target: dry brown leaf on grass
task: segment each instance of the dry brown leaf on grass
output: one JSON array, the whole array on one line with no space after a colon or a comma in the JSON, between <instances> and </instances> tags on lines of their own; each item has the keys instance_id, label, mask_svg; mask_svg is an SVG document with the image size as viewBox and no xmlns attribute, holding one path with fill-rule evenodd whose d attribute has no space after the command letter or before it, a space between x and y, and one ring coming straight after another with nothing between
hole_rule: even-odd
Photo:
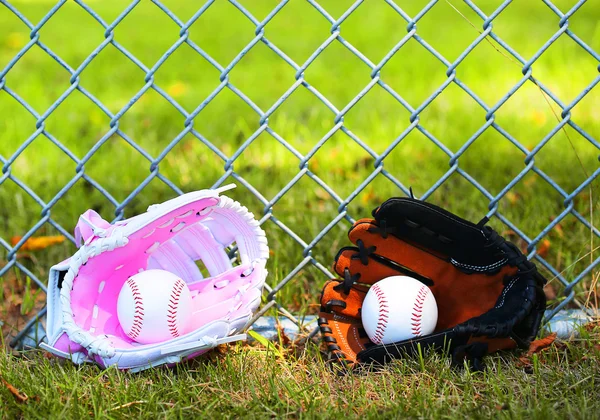
<instances>
[{"instance_id":1,"label":"dry brown leaf on grass","mask_svg":"<svg viewBox=\"0 0 600 420\"><path fill-rule=\"evenodd\" d=\"M318 199L324 201L331 199L331 197L328 192L320 188L319 188L315 190L315 193Z\"/></svg>"},{"instance_id":2,"label":"dry brown leaf on grass","mask_svg":"<svg viewBox=\"0 0 600 420\"><path fill-rule=\"evenodd\" d=\"M537 254L544 259L546 257L551 246L551 241L547 238L545 238L537 245L536 250ZM517 242L522 253L526 255L529 253L528 246L529 244L519 238Z\"/></svg>"},{"instance_id":3,"label":"dry brown leaf on grass","mask_svg":"<svg viewBox=\"0 0 600 420\"><path fill-rule=\"evenodd\" d=\"M501 232L501 235L505 237L518 236L516 232L514 230L510 229L506 229Z\"/></svg>"},{"instance_id":4,"label":"dry brown leaf on grass","mask_svg":"<svg viewBox=\"0 0 600 420\"><path fill-rule=\"evenodd\" d=\"M600 352L600 319L591 322L585 325L584 327L587 332L591 334L592 340L590 341L594 342L593 347L596 351Z\"/></svg>"},{"instance_id":5,"label":"dry brown leaf on grass","mask_svg":"<svg viewBox=\"0 0 600 420\"><path fill-rule=\"evenodd\" d=\"M519 201L521 197L520 194L517 193L512 191L508 191L505 196L511 205L515 205Z\"/></svg>"},{"instance_id":6,"label":"dry brown leaf on grass","mask_svg":"<svg viewBox=\"0 0 600 420\"><path fill-rule=\"evenodd\" d=\"M553 232L557 234L560 239L564 238L564 232L561 223L559 223L555 225L552 231ZM550 219L552 222L555 218L556 217L551 217Z\"/></svg>"},{"instance_id":7,"label":"dry brown leaf on grass","mask_svg":"<svg viewBox=\"0 0 600 420\"><path fill-rule=\"evenodd\" d=\"M363 205L366 205L370 203L371 202L375 201L375 196L376 198L375 192L371 189L370 189L364 193L361 198L361 201Z\"/></svg>"},{"instance_id":8,"label":"dry brown leaf on grass","mask_svg":"<svg viewBox=\"0 0 600 420\"><path fill-rule=\"evenodd\" d=\"M537 248L537 253L540 257L545 258L547 255L550 248L551 244L550 240L546 238L541 241Z\"/></svg>"},{"instance_id":9,"label":"dry brown leaf on grass","mask_svg":"<svg viewBox=\"0 0 600 420\"><path fill-rule=\"evenodd\" d=\"M519 363L517 363L517 366L525 368L529 368L532 366L532 362L530 358L527 356L520 356L518 360L519 360Z\"/></svg>"},{"instance_id":10,"label":"dry brown leaf on grass","mask_svg":"<svg viewBox=\"0 0 600 420\"><path fill-rule=\"evenodd\" d=\"M367 168L371 162L373 158L370 156L366 157L364 157L355 162L354 169L355 171L359 171L361 169Z\"/></svg>"},{"instance_id":11,"label":"dry brown leaf on grass","mask_svg":"<svg viewBox=\"0 0 600 420\"><path fill-rule=\"evenodd\" d=\"M278 323L277 324L277 329L279 337L280 337L281 343L284 346L289 346L292 341L286 333L282 325Z\"/></svg>"},{"instance_id":12,"label":"dry brown leaf on grass","mask_svg":"<svg viewBox=\"0 0 600 420\"><path fill-rule=\"evenodd\" d=\"M595 330L596 328L600 329L600 320L596 321L593 321L585 325L584 327L586 331L591 332Z\"/></svg>"},{"instance_id":13,"label":"dry brown leaf on grass","mask_svg":"<svg viewBox=\"0 0 600 420\"><path fill-rule=\"evenodd\" d=\"M23 403L27 402L29 398L26 394L20 391L12 385L2 378L0 376L0 379L2 383L9 391L15 398L18 402Z\"/></svg>"},{"instance_id":14,"label":"dry brown leaf on grass","mask_svg":"<svg viewBox=\"0 0 600 420\"><path fill-rule=\"evenodd\" d=\"M61 235L56 236L48 236L32 237L26 240L24 244L20 247L19 251L35 251L44 249L54 245L59 244L65 241L67 239ZM22 238L21 236L15 236L11 238L11 245L13 246L17 245Z\"/></svg>"},{"instance_id":15,"label":"dry brown leaf on grass","mask_svg":"<svg viewBox=\"0 0 600 420\"><path fill-rule=\"evenodd\" d=\"M555 342L557 335L556 333L552 333L547 336L543 338L536 340L532 341L526 354L518 358L520 362L523 367L530 367L532 364L530 357L539 353L545 349L548 348Z\"/></svg>"},{"instance_id":16,"label":"dry brown leaf on grass","mask_svg":"<svg viewBox=\"0 0 600 420\"><path fill-rule=\"evenodd\" d=\"M552 345L557 337L557 333L552 333L547 336L543 338L531 342L529 349L526 356L531 356L538 353Z\"/></svg>"}]
</instances>

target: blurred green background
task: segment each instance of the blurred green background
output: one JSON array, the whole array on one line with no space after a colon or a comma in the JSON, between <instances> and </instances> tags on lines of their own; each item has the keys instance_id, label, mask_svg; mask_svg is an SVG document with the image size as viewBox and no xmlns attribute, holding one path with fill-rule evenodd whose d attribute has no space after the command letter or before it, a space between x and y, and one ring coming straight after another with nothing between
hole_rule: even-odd
<instances>
[{"instance_id":1,"label":"blurred green background","mask_svg":"<svg viewBox=\"0 0 600 420\"><path fill-rule=\"evenodd\" d=\"M598 61L564 34L533 63L533 75L567 105L598 76ZM305 70L304 79L341 111L371 80L371 69L336 39ZM255 36L256 26L228 1L216 0L189 29L189 38L225 68ZM458 65L455 75L489 106L496 104L522 77L522 65L488 36ZM228 81L265 112L295 83L295 70L260 41L231 70ZM156 4L143 0L114 28L113 38L149 69L179 38L180 28ZM145 86L145 72L110 44L82 70L78 83L116 114ZM304 156L335 126L334 113L302 85L269 117L268 126ZM413 38L383 66L380 77L415 109L447 80L446 67ZM300 66L331 34L331 24L307 1L292 0L265 26L265 37ZM80 6L69 0L39 30L40 40L75 70L105 40L105 29ZM454 153L485 123L485 111L454 82L418 115L422 126ZM407 23L384 1L366 0L341 24L341 36L376 64L407 34ZM299 173L300 160L265 131L233 162L234 171L269 201ZM380 154L410 125L409 112L380 86L375 86L345 115L344 126ZM155 159L184 128L184 115L151 88L119 120L119 129ZM194 119L194 129L229 158L259 127L259 115L227 87ZM153 82L190 113L220 84L220 72L184 43L157 70ZM70 74L38 46L33 46L6 75L5 84L41 115L70 87ZM308 169L345 199L373 172L375 159L344 133L338 130L308 162ZM451 63L478 37L484 22L464 2L440 1L417 22L417 34ZM529 81L495 113L495 121L530 151L557 125L562 110ZM76 89L45 121L45 129L79 160L109 131L109 117ZM495 130L487 129L458 160L460 167L495 196L525 167L525 155ZM77 163L43 136L38 136L10 166L10 172L48 204L76 174ZM150 175L150 161L115 134L85 163L84 172L120 202ZM535 157L535 164L569 194L597 169L599 150L569 126L555 135ZM448 155L415 129L384 159L384 168L419 197L450 169ZM338 215L338 202L305 175L272 207L272 214L308 243ZM559 17L541 2L518 0L508 6L493 22L493 31L528 61L559 28ZM532 239L564 210L564 198L532 171L499 202L499 210ZM159 172L186 192L210 187L224 175L225 162L195 137L187 133L159 164ZM537 246L540 253L570 281L598 256L597 239L570 214ZM0 237L7 241L25 234L40 220L42 207L10 179L0 182ZM115 219L115 206L83 178L52 206L50 218L71 232L81 212L92 207L108 220ZM8 160L36 130L36 119L4 90L0 90L0 157ZM454 174L427 199L474 221L488 212L489 200L459 174ZM293 311L313 313L325 275L309 264L277 295L280 302ZM272 250L269 284L275 285L303 260L303 248L269 219L264 225ZM12 270L2 279L1 296L25 315L43 304L43 297L20 270ZM30 41L30 30L6 7L0 4L0 70ZM600 52L600 0L589 0L569 20L569 29L595 50ZM368 217L372 208L390 196L403 195L394 184L380 174L347 207L352 218ZM68 243L19 256L21 262L45 283L49 266L74 253L75 247ZM592 137L600 140L600 88L596 87L571 112L573 120ZM338 248L346 244L347 220L329 231L311 252L315 259L329 268ZM149 205L173 197L176 193L156 178L125 209L126 218L143 211ZM575 209L596 225L600 219L598 179L574 198ZM56 4L50 1L10 1L34 25ZM105 21L112 24L129 2L104 0L86 2ZM201 1L167 0L161 2L185 23L202 5ZM262 217L265 205L238 182L238 189L228 193ZM261 22L279 2L256 0L240 2ZM342 0L324 0L318 3L337 20L354 2ZM576 289L580 303L588 299L598 277L594 269ZM418 0L395 1L408 15L415 16L428 2ZM525 249L526 243L495 218L490 224ZM486 0L474 2L489 16L502 2ZM56 229L46 223L35 235L57 235ZM553 3L565 13L576 1L558 0ZM561 291L557 280L553 280L550 294ZM0 267L8 252L1 248Z\"/></svg>"}]
</instances>

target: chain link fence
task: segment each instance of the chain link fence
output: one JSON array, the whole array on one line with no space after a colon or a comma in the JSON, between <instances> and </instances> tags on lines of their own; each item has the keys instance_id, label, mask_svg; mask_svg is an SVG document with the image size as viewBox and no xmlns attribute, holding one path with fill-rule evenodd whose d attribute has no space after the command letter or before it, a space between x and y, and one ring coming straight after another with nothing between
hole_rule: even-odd
<instances>
[{"instance_id":1,"label":"chain link fence","mask_svg":"<svg viewBox=\"0 0 600 420\"><path fill-rule=\"evenodd\" d=\"M123 20L144 2L137 0L128 4L113 21L106 21L94 10L95 2L73 1L103 28L103 41L75 68L44 43L43 29L69 1L59 0L38 22L32 22L10 1L0 0L0 13L18 18L29 30L29 39L0 71L0 94L9 96L33 117L29 138L3 139L19 145L12 154L1 156L0 189L9 184L23 192L39 205L39 217L16 242L0 235L0 246L5 252L5 263L0 269L0 278L11 271L19 271L45 292L46 279L42 278L18 257L21 248L45 226L49 225L74 243L69 226L59 223L53 215L53 209L77 183L84 181L113 205L115 220L121 219L134 199L154 181L160 181L178 194L183 193L179 184L161 173L160 166L183 140L191 135L202 148L215 154L220 163L221 173L213 188L233 180L259 201L263 213L256 214L262 224L285 234L300 255L298 265L274 276L265 292L265 302L257 318L274 307L295 321L293 311L278 299L279 293L297 280L308 267L316 268L322 281L332 276L327 258L312 251L338 225L366 215L353 213L349 207L374 180L384 178L408 196L410 181L403 179L385 162L411 133L419 132L427 143L443 153L448 166L434 183L417 197L427 200L454 176L474 187L486 200L488 217L503 225L525 244L528 257L538 262L554 282L562 284L561 295L547 316L551 317L573 300L575 286L583 279L592 277L600 259L587 259L582 270L566 273L547 260L540 250L546 237L568 216L583 226L592 242L600 233L593 225L593 216L578 210L574 202L579 195L591 189L600 172L598 167L573 189L565 189L536 163L536 156L557 134L570 127L598 154L600 143L573 118L572 111L600 82L599 66L581 91L570 102L565 102L538 78L534 69L536 62L557 41L567 38L598 64L600 55L570 28L569 21L587 1L581 0L564 12L550 1L542 0L558 23L555 32L529 57L522 56L494 31L494 23L512 2L507 0L483 11L474 1L466 0L461 6L478 18L471 43L452 61L431 46L418 30L418 24L442 1L432 0L416 13L409 13L395 1L385 0L386 7L406 24L395 26L397 42L380 60L374 62L344 37L344 23L360 8L370 8L370 1L355 1L338 18L331 15L325 6L314 0L304 2L330 27L322 36L322 42L303 63L293 59L269 39L269 23L288 7L289 0L280 1L263 19L258 19L242 1L230 0L231 12L244 17L252 26L251 40L228 62L219 62L191 39L190 29L217 2L210 0L200 5L189 19L183 20L158 0L150 2L177 26L176 41L153 63L144 63L119 42L116 32ZM85 87L81 76L100 53L110 46L143 72L143 86L115 113ZM408 125L380 151L349 129L344 117L376 86L408 112ZM85 166L106 142L117 135L150 163L150 170L141 183L123 199L116 199L104 185L104 180L91 177ZM520 66L521 76L496 103L487 103L459 77L458 68L475 48L491 41L501 53ZM420 103L409 102L387 82L383 73L387 63L410 42L416 43L445 68L444 80ZM157 72L182 45L216 69L215 88L192 109L186 109L155 80ZM285 92L267 106L260 106L232 82L230 75L242 59L260 43L293 71ZM47 120L75 92L87 98L110 120L102 137L82 155L74 152L48 129ZM308 151L301 152L274 129L269 120L294 92L306 91L328 109L330 124L325 135L313 141ZM174 138L162 140L160 153L150 153L122 127L122 119L142 97L152 90L163 98L185 119L180 131ZM452 87L465 93L486 115L478 129L453 151L445 142L428 130L425 112L438 97ZM40 50L69 74L69 86L45 109L33 106L11 87L11 73L24 55L34 49ZM527 84L533 84L544 93L551 107L560 109L553 128L531 148L508 126L499 122L497 114L512 96ZM341 106L337 106L305 76L322 53L334 45L345 49L361 62L360 71L369 78L357 94ZM44 138L76 164L75 172L51 199L42 199L40 193L14 173L15 162L39 138ZM199 132L194 124L203 117L205 108L225 92L235 95L252 109L258 125L251 135L227 151ZM525 158L514 164L519 173L502 176L503 188L498 192L488 189L459 164L459 160L485 131L495 131ZM260 135L267 135L297 159L298 167L282 188L268 196L262 192L263 186L251 183L234 166ZM340 195L339 186L326 181L310 168L311 159L336 135L341 134L363 150L373 162L366 176L349 194ZM499 205L517 184L533 173L561 196L562 209L532 235L520 230L520 220L510 219ZM295 225L279 219L276 204L303 179L310 179L334 202L337 209L335 217L322 216L319 232L309 237ZM13 344L46 312L43 308L24 328ZM80 203L79 214L88 208L86 203ZM298 211L319 212L301 207ZM7 202L2 205L10 208L13 203ZM293 35L301 40L303 33Z\"/></svg>"}]
</instances>

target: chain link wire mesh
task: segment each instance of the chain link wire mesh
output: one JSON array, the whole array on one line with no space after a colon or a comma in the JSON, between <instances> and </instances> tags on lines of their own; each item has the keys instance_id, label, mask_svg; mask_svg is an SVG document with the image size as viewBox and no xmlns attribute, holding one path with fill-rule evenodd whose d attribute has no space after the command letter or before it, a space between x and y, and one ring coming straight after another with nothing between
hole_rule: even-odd
<instances>
[{"instance_id":1,"label":"chain link wire mesh","mask_svg":"<svg viewBox=\"0 0 600 420\"><path fill-rule=\"evenodd\" d=\"M183 192L177 182L161 173L160 168L184 138L193 137L206 153L212 152L221 169L218 179L210 187L216 188L232 180L258 200L262 212L256 214L262 225L290 237L291 253L298 253L298 263L290 270L278 272L277 267L270 269L277 274L265 291L265 303L255 320L273 308L296 322L294 311L278 298L280 293L299 279L307 268L316 268L319 281L334 276L328 269L331 261L314 250L323 238L337 226L364 215L353 213L349 207L374 180L384 178L405 195L409 194L409 181L401 178L386 163L389 157L411 133L421 132L422 140L443 153L448 166L436 181L417 198L427 200L455 175L474 188L486 199L487 216L502 224L525 243L528 257L538 262L553 280L563 285L562 295L549 314L550 318L574 299L576 286L584 277L592 275L600 259L590 260L580 272L566 274L545 259L540 249L545 238L567 217L572 217L586 228L592 240L600 235L591 217L576 208L574 199L591 187L600 172L598 167L573 189L566 190L536 163L536 156L559 133L568 126L581 136L596 153L600 150L600 143L573 119L572 111L600 82L600 66L577 97L566 103L537 77L533 66L557 40L568 38L599 64L600 54L570 29L569 21L587 1L581 0L564 13L550 1L541 0L558 20L556 31L527 59L494 32L494 24L512 1L499 2L487 15L474 1L465 0L463 4L479 18L474 38L455 60L449 60L421 37L417 26L440 1L432 0L416 13L409 13L393 1L385 0L385 5L406 24L396 28L397 43L378 61L373 61L344 37L343 24L360 8L370 8L370 1L357 1L336 19L316 0L304 2L329 26L329 33L322 33L322 42L304 62L296 62L268 37L269 23L287 7L290 0L282 0L262 19L257 18L241 1L230 0L231 10L250 22L253 31L250 41L228 62L220 62L191 39L190 30L217 2L210 0L200 5L189 19L183 20L158 0L150 2L177 27L176 40L152 65L141 61L118 40L117 30L127 16L144 2L136 0L127 5L113 21L106 21L94 9L94 2L73 1L103 29L101 43L75 68L44 43L43 29L68 2L60 0L37 22L30 21L17 7L6 0L0 0L0 13L16 16L29 30L29 40L0 71L0 94L8 95L34 118L29 138L1 140L20 144L12 154L1 156L0 188L10 184L26 194L39 206L39 218L14 241L0 235L0 245L5 251L5 263L0 269L0 277L17 270L45 292L45 280L17 255L26 243L48 225L74 243L69 227L58 222L52 209L82 180L114 206L114 221L123 218L127 208L152 182L159 181L179 195ZM380 152L348 128L345 117L376 86L408 112L408 126ZM110 46L143 72L143 86L115 113L82 83L82 75L100 54ZM493 40L499 52L520 66L521 76L496 103L488 103L459 78L458 68L476 47ZM416 43L445 68L444 80L422 102L409 101L389 84L382 73L386 66L409 42ZM115 198L101 180L91 176L86 166L104 144L117 135L150 163L149 174L123 199ZM267 106L260 106L231 81L231 71L260 43L293 71L285 92ZM486 114L477 130L455 151L428 129L424 113L438 97L451 87L459 89ZM185 45L189 53L199 56L214 68L216 87L192 109L187 109L156 81L157 72L174 53ZM109 119L105 134L82 155L71 150L48 128L47 120L74 93L82 94ZM533 172L562 197L562 209L532 236L527 234L503 212L500 204L516 185ZM269 120L295 92L304 90L328 109L330 124L325 135L315 141L306 152L301 152L275 130ZM510 134L512 128L500 123L497 114L512 96L527 84L534 84L560 113L556 117L556 125L532 148L518 135ZM124 129L122 121L142 96L153 90L183 116L183 126L173 139L163 139L159 153L150 153ZM323 52L334 45L345 49L358 59L368 80L357 94L341 106L337 106L305 76ZM459 164L459 160L485 131L495 131L523 155L525 160L513 163L519 170L517 174L503 174L504 187L498 192L488 189ZM35 49L40 50L69 74L69 86L47 107L41 109L30 104L11 84L11 73L25 54ZM39 138L44 138L76 164L75 170L61 189L48 200L14 173L18 158ZM225 151L195 127L208 105L225 92L236 96L253 110L258 127L238 145ZM327 182L310 168L316 154L335 136L340 134L357 146L373 161L368 174L349 194L339 194L340 186ZM262 192L263 185L252 184L235 165L259 137L266 135L297 159L297 169L276 193L268 196ZM337 208L334 218L324 215L319 219L322 224L317 233L300 232L295 224L280 220L276 206L300 181L308 179L317 185ZM15 344L39 317L46 313L43 308L16 337ZM319 213L305 203L296 203L298 212ZM79 214L87 208L87 203L80 203ZM302 41L302 32L293 35ZM15 203L2 203L9 208Z\"/></svg>"}]
</instances>

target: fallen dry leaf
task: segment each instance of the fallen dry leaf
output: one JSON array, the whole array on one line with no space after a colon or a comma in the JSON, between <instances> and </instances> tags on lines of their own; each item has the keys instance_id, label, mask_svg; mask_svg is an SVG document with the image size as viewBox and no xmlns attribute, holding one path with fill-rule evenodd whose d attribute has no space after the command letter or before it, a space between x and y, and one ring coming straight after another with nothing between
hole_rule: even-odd
<instances>
[{"instance_id":1,"label":"fallen dry leaf","mask_svg":"<svg viewBox=\"0 0 600 420\"><path fill-rule=\"evenodd\" d=\"M518 241L518 245L521 252L526 255L528 254L528 252L527 248L528 244L524 241Z\"/></svg>"},{"instance_id":2,"label":"fallen dry leaf","mask_svg":"<svg viewBox=\"0 0 600 420\"><path fill-rule=\"evenodd\" d=\"M372 161L373 158L369 156L368 157L364 157L360 159L356 162L354 167L355 171L357 171L364 168L367 168Z\"/></svg>"},{"instance_id":3,"label":"fallen dry leaf","mask_svg":"<svg viewBox=\"0 0 600 420\"><path fill-rule=\"evenodd\" d=\"M183 150L188 152L193 150L197 143L195 139L190 139L190 140L183 142L182 147ZM167 156L172 156L168 154Z\"/></svg>"},{"instance_id":4,"label":"fallen dry leaf","mask_svg":"<svg viewBox=\"0 0 600 420\"><path fill-rule=\"evenodd\" d=\"M61 235L56 236L46 236L34 237L30 238L21 246L20 251L34 251L41 250L63 242L67 239ZM15 236L11 238L11 243L13 247L23 238L20 236Z\"/></svg>"},{"instance_id":5,"label":"fallen dry leaf","mask_svg":"<svg viewBox=\"0 0 600 420\"><path fill-rule=\"evenodd\" d=\"M292 341L286 333L282 325L278 323L277 325L277 329L281 340L281 344L284 346L288 346L291 342Z\"/></svg>"},{"instance_id":6,"label":"fallen dry leaf","mask_svg":"<svg viewBox=\"0 0 600 420\"><path fill-rule=\"evenodd\" d=\"M589 323L587 323L584 327L586 331L591 332L595 330L596 328L600 328L600 320L598 321L593 321Z\"/></svg>"},{"instance_id":7,"label":"fallen dry leaf","mask_svg":"<svg viewBox=\"0 0 600 420\"><path fill-rule=\"evenodd\" d=\"M537 248L537 254L542 258L546 257L550 248L551 244L550 240L546 238L541 241Z\"/></svg>"},{"instance_id":8,"label":"fallen dry leaf","mask_svg":"<svg viewBox=\"0 0 600 420\"><path fill-rule=\"evenodd\" d=\"M547 336L538 340L534 340L530 345L529 349L526 356L530 356L536 354L549 347L550 347L557 337L557 333L552 333Z\"/></svg>"},{"instance_id":9,"label":"fallen dry leaf","mask_svg":"<svg viewBox=\"0 0 600 420\"><path fill-rule=\"evenodd\" d=\"M525 368L530 367L532 366L532 362L530 358L527 356L522 356L520 357L519 358L520 366Z\"/></svg>"},{"instance_id":10,"label":"fallen dry leaf","mask_svg":"<svg viewBox=\"0 0 600 420\"><path fill-rule=\"evenodd\" d=\"M520 196L519 194L512 191L508 191L505 196L511 205L516 205L520 198Z\"/></svg>"},{"instance_id":11,"label":"fallen dry leaf","mask_svg":"<svg viewBox=\"0 0 600 420\"><path fill-rule=\"evenodd\" d=\"M559 223L554 227L553 231L561 238L564 238L564 232L561 224Z\"/></svg>"},{"instance_id":12,"label":"fallen dry leaf","mask_svg":"<svg viewBox=\"0 0 600 420\"><path fill-rule=\"evenodd\" d=\"M320 188L316 188L318 189L315 189L315 193L318 199L323 201L331 199L331 197L328 192Z\"/></svg>"},{"instance_id":13,"label":"fallen dry leaf","mask_svg":"<svg viewBox=\"0 0 600 420\"><path fill-rule=\"evenodd\" d=\"M17 401L21 403L25 403L29 399L27 395L19 390L2 378L0 378L0 381L1 379L3 385L11 392Z\"/></svg>"},{"instance_id":14,"label":"fallen dry leaf","mask_svg":"<svg viewBox=\"0 0 600 420\"><path fill-rule=\"evenodd\" d=\"M502 230L501 235L505 237L512 236L517 236L517 234L514 230L508 229L507 229L503 231Z\"/></svg>"},{"instance_id":15,"label":"fallen dry leaf","mask_svg":"<svg viewBox=\"0 0 600 420\"><path fill-rule=\"evenodd\" d=\"M528 188L531 188L537 181L538 177L536 176L530 176L524 181L524 185Z\"/></svg>"},{"instance_id":16,"label":"fallen dry leaf","mask_svg":"<svg viewBox=\"0 0 600 420\"><path fill-rule=\"evenodd\" d=\"M375 197L375 194L372 189L369 189L367 192L362 195L361 200L362 204L365 205L369 204L370 202L374 201Z\"/></svg>"}]
</instances>

